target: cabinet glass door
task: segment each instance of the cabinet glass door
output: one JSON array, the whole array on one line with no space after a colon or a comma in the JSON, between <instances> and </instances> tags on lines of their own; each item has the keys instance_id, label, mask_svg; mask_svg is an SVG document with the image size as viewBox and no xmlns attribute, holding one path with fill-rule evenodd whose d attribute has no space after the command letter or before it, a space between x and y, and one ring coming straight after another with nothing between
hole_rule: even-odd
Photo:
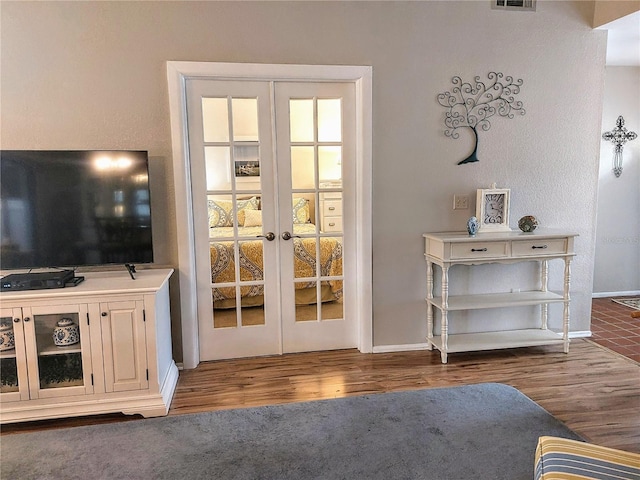
<instances>
[{"instance_id":1,"label":"cabinet glass door","mask_svg":"<svg viewBox=\"0 0 640 480\"><path fill-rule=\"evenodd\" d=\"M87 309L86 305L65 305L61 306L23 308L23 321L29 373L30 399L92 393L91 364Z\"/></svg>"},{"instance_id":2,"label":"cabinet glass door","mask_svg":"<svg viewBox=\"0 0 640 480\"><path fill-rule=\"evenodd\" d=\"M18 308L16 309L6 308L0 310L0 395L3 402L10 401L27 400L29 396L26 362L24 350L23 332L21 320L22 311Z\"/></svg>"}]
</instances>

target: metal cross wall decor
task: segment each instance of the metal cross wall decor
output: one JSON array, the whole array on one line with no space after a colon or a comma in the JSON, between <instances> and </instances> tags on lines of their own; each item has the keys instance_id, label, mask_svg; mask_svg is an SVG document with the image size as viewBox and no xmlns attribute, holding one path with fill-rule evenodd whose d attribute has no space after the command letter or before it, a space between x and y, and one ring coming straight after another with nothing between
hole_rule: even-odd
<instances>
[{"instance_id":1,"label":"metal cross wall decor","mask_svg":"<svg viewBox=\"0 0 640 480\"><path fill-rule=\"evenodd\" d=\"M623 146L626 142L637 138L637 133L629 131L624 127L624 120L623 116L619 116L616 122L616 128L609 132L605 132L602 136L603 140L611 141L614 145L614 163L613 172L616 177L620 177L622 172Z\"/></svg>"}]
</instances>

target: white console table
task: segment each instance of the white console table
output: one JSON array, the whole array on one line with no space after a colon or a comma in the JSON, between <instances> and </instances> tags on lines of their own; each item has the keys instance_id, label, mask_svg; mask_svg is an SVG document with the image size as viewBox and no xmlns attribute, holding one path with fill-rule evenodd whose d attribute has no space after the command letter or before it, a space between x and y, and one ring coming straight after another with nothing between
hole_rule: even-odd
<instances>
[{"instance_id":1,"label":"white console table","mask_svg":"<svg viewBox=\"0 0 640 480\"><path fill-rule=\"evenodd\" d=\"M427 233L423 235L425 239L425 256L427 267L427 335L428 349L437 348L441 353L442 363L447 363L447 353L545 345L563 344L565 354L569 351L570 297L570 264L574 255L574 240L577 234L551 230L537 230L531 233L513 232L484 233L473 236L461 232L445 233ZM540 261L540 289L530 291L449 296L449 271L452 266L497 263L510 264L525 261ZM450 335L448 312L453 311L541 305L540 328L472 333ZM548 292L548 260L564 259L564 287L562 292ZM562 332L551 331L547 325L548 306L552 303L564 303ZM434 295L434 265L438 265L442 270L441 295ZM434 308L441 312L441 333L439 337L434 336Z\"/></svg>"},{"instance_id":2,"label":"white console table","mask_svg":"<svg viewBox=\"0 0 640 480\"><path fill-rule=\"evenodd\" d=\"M15 347L0 351L0 423L7 423L73 416L123 412L127 414L140 414L146 417L166 415L178 380L178 370L172 357L169 281L173 269L151 269L138 271L134 281L124 269L117 272L101 272L83 273L85 280L77 286L42 290L8 291L0 293L0 319L5 328L11 325ZM64 318L73 321L79 328L79 341L71 345L57 346L52 335L57 322Z\"/></svg>"}]
</instances>

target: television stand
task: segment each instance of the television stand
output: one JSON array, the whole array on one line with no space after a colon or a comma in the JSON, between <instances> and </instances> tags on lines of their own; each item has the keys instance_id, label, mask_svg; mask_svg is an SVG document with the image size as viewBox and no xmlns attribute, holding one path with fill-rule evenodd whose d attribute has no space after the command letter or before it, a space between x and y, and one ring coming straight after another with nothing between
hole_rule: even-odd
<instances>
[{"instance_id":1,"label":"television stand","mask_svg":"<svg viewBox=\"0 0 640 480\"><path fill-rule=\"evenodd\" d=\"M124 271L98 272L85 272L85 281L74 288L0 292L0 322L12 335L15 344L0 351L0 424L86 415L96 415L119 412L149 417L166 415L178 380L178 372L172 353L169 282L173 269L149 269L138 272L136 282L128 282ZM75 332L70 336L54 334L68 327Z\"/></svg>"}]
</instances>

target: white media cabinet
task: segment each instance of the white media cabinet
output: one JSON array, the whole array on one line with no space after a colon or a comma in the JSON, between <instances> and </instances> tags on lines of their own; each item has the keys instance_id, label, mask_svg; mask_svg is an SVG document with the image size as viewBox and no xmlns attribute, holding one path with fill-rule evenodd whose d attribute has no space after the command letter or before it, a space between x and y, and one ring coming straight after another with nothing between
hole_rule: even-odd
<instances>
[{"instance_id":1,"label":"white media cabinet","mask_svg":"<svg viewBox=\"0 0 640 480\"><path fill-rule=\"evenodd\" d=\"M562 344L566 354L569 348L570 263L574 255L574 239L576 234L561 231L537 230L531 233L513 232L484 233L471 236L465 232L443 233L424 233L427 270L427 335L428 349L437 348L441 353L442 363L446 363L448 353L543 345ZM475 265L493 263L511 264L526 261L540 261L540 289L531 291L458 295L449 295L449 269L456 265ZM530 306L541 305L540 328L458 334L449 334L449 312L455 311ZM564 280L562 292L548 292L548 260L564 259ZM547 306L552 303L563 303L563 321L562 332L555 332L548 329L547 318L548 310ZM434 265L438 265L442 271L440 296L434 295ZM441 336L434 336L434 308L440 312Z\"/></svg>"},{"instance_id":2,"label":"white media cabinet","mask_svg":"<svg viewBox=\"0 0 640 480\"><path fill-rule=\"evenodd\" d=\"M0 423L7 423L54 418L120 412L148 417L166 415L178 380L178 370L172 356L169 298L169 279L174 270L168 269L138 270L134 281L126 271L82 273L86 280L75 287L0 293L0 321L12 324L16 348L0 351ZM80 342L67 346L56 346L53 340L53 329L61 318L70 318L79 327Z\"/></svg>"}]
</instances>

